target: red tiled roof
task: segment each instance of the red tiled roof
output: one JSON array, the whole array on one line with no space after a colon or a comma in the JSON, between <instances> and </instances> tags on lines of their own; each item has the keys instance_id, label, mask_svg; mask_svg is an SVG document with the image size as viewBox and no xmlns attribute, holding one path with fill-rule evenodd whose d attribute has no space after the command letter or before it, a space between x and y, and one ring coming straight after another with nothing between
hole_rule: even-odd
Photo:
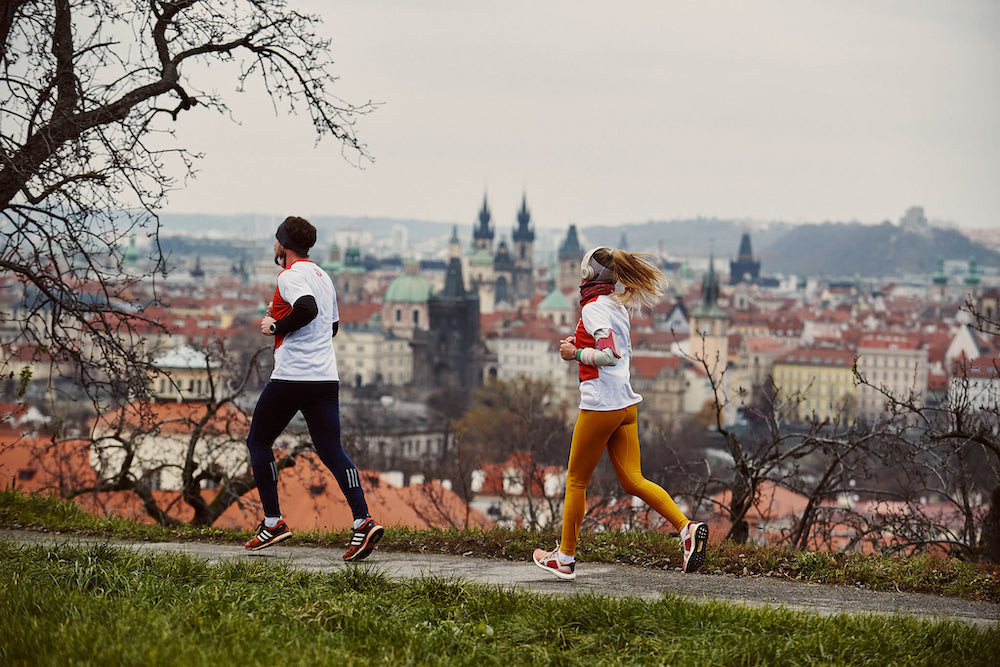
<instances>
[{"instance_id":1,"label":"red tiled roof","mask_svg":"<svg viewBox=\"0 0 1000 667\"><path fill-rule=\"evenodd\" d=\"M369 511L382 525L427 528L465 527L467 517L470 527L489 528L493 523L479 512L469 507L459 496L436 481L400 488L383 482L376 472L361 471ZM2 438L0 442L0 488L15 487L29 493L44 492L68 484L79 487L93 484L97 479L90 465L86 443L82 441L53 444L41 439L24 439ZM279 485L282 512L293 530L341 530L350 527L353 517L336 481L314 453L306 453L299 457L297 465L281 470ZM78 496L77 501L85 510L100 514L110 512L151 524L137 496L126 491ZM262 515L257 490L251 490L222 514L213 525L222 528L252 528ZM182 521L191 521L194 511L181 499L179 491L153 491L160 506L166 508L169 515ZM215 490L207 489L201 492L208 502L214 498Z\"/></svg>"},{"instance_id":2,"label":"red tiled roof","mask_svg":"<svg viewBox=\"0 0 1000 667\"><path fill-rule=\"evenodd\" d=\"M927 378L927 389L933 391L942 391L948 388L948 376L944 372L936 373L929 370Z\"/></svg>"},{"instance_id":3,"label":"red tiled roof","mask_svg":"<svg viewBox=\"0 0 1000 667\"><path fill-rule=\"evenodd\" d=\"M747 337L747 347L752 352L778 351L787 349L785 345L779 340L772 336Z\"/></svg>"},{"instance_id":4,"label":"red tiled roof","mask_svg":"<svg viewBox=\"0 0 1000 667\"><path fill-rule=\"evenodd\" d=\"M558 329L547 318L516 321L512 322L510 327L497 331L499 338L517 338L550 341L555 345L560 338Z\"/></svg>"},{"instance_id":5,"label":"red tiled roof","mask_svg":"<svg viewBox=\"0 0 1000 667\"><path fill-rule=\"evenodd\" d=\"M144 427L155 424L162 433L189 433L193 424L201 420L206 415L207 405L204 401L193 401L179 402L172 401L151 403L141 409L135 405L130 405L123 415L119 412L111 412L103 414L96 418L95 422L106 429L111 427L122 417L126 426L133 428ZM213 418L204 427L207 433L227 433L242 429L248 432L250 416L230 404L222 405Z\"/></svg>"},{"instance_id":6,"label":"red tiled roof","mask_svg":"<svg viewBox=\"0 0 1000 667\"><path fill-rule=\"evenodd\" d=\"M496 333L503 324L505 319L510 314L502 312L495 312L491 313L480 313L480 326L481 330L484 334L489 333Z\"/></svg>"},{"instance_id":7,"label":"red tiled roof","mask_svg":"<svg viewBox=\"0 0 1000 667\"><path fill-rule=\"evenodd\" d=\"M45 348L40 346L27 344L1 344L0 348L7 359L25 363L48 363L52 361L51 357Z\"/></svg>"},{"instance_id":8,"label":"red tiled roof","mask_svg":"<svg viewBox=\"0 0 1000 667\"><path fill-rule=\"evenodd\" d=\"M731 315L730 326L734 327L743 326L750 326L754 325L761 326L767 326L771 320L771 316L765 313L754 313L746 311L736 311Z\"/></svg>"},{"instance_id":9,"label":"red tiled roof","mask_svg":"<svg viewBox=\"0 0 1000 667\"><path fill-rule=\"evenodd\" d=\"M484 474L483 482L479 494L484 495L501 495L504 491L504 475L506 471L511 470L517 471L524 477L530 477L528 488L528 494L532 496L545 496L544 486L546 474L560 474L564 468L556 466L543 466L536 463L530 453L518 451L513 453L504 463L492 463L486 462L480 463L479 468Z\"/></svg>"},{"instance_id":10,"label":"red tiled roof","mask_svg":"<svg viewBox=\"0 0 1000 667\"><path fill-rule=\"evenodd\" d=\"M759 484L753 505L747 514L747 519L769 519L801 515L808 503L807 497L770 481L764 481ZM727 490L712 497L718 506L728 507L731 493Z\"/></svg>"},{"instance_id":11,"label":"red tiled roof","mask_svg":"<svg viewBox=\"0 0 1000 667\"><path fill-rule=\"evenodd\" d=\"M967 360L963 357L954 361L954 374L972 378L979 378L988 379L1000 377L1000 358L994 357L981 357L971 360Z\"/></svg>"},{"instance_id":12,"label":"red tiled roof","mask_svg":"<svg viewBox=\"0 0 1000 667\"><path fill-rule=\"evenodd\" d=\"M819 348L801 348L789 352L778 357L775 362L788 364L849 367L854 365L855 353L850 350Z\"/></svg>"},{"instance_id":13,"label":"red tiled roof","mask_svg":"<svg viewBox=\"0 0 1000 667\"><path fill-rule=\"evenodd\" d=\"M681 359L676 356L660 356L638 355L633 354L631 361L632 365L632 370L635 376L643 378L649 378L654 377L665 368L670 368L676 370L680 368L681 364Z\"/></svg>"},{"instance_id":14,"label":"red tiled roof","mask_svg":"<svg viewBox=\"0 0 1000 667\"><path fill-rule=\"evenodd\" d=\"M800 335L804 326L802 320L796 317L784 316L771 318L768 323L769 331L773 334Z\"/></svg>"},{"instance_id":15,"label":"red tiled roof","mask_svg":"<svg viewBox=\"0 0 1000 667\"><path fill-rule=\"evenodd\" d=\"M858 348L876 349L905 350L915 350L920 348L920 341L916 337L898 335L896 336L878 336L862 338L857 345Z\"/></svg>"},{"instance_id":16,"label":"red tiled roof","mask_svg":"<svg viewBox=\"0 0 1000 667\"><path fill-rule=\"evenodd\" d=\"M630 336L632 343L634 349L666 349L675 343L683 342L688 340L688 334L668 331L641 331L630 330Z\"/></svg>"},{"instance_id":17,"label":"red tiled roof","mask_svg":"<svg viewBox=\"0 0 1000 667\"><path fill-rule=\"evenodd\" d=\"M365 303L339 304L340 324L359 324L367 322L376 314L381 311L381 304L366 302Z\"/></svg>"}]
</instances>

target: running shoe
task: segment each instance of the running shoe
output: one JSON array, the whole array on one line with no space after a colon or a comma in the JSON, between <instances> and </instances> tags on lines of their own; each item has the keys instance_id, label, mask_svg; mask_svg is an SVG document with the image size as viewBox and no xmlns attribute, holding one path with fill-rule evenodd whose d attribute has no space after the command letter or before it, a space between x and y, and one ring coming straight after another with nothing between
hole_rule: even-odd
<instances>
[{"instance_id":1,"label":"running shoe","mask_svg":"<svg viewBox=\"0 0 1000 667\"><path fill-rule=\"evenodd\" d=\"M551 551L547 552L542 549L535 549L533 553L533 561L537 566L559 578L565 580L575 580L575 561L568 564L563 564L559 562L558 555L558 546Z\"/></svg>"},{"instance_id":2,"label":"running shoe","mask_svg":"<svg viewBox=\"0 0 1000 667\"><path fill-rule=\"evenodd\" d=\"M369 517L359 528L354 529L348 550L344 553L343 558L346 561L352 562L361 560L367 557L372 551L377 543L381 538L384 532L384 528Z\"/></svg>"},{"instance_id":3,"label":"running shoe","mask_svg":"<svg viewBox=\"0 0 1000 667\"><path fill-rule=\"evenodd\" d=\"M696 571L704 562L706 554L706 548L708 537L708 527L704 522L689 521L680 532L681 545L683 550L683 571L687 573Z\"/></svg>"},{"instance_id":4,"label":"running shoe","mask_svg":"<svg viewBox=\"0 0 1000 667\"><path fill-rule=\"evenodd\" d=\"M274 528L268 528L262 520L256 529L257 533L252 539L245 543L245 549L253 551L265 548L292 536L292 534L282 518Z\"/></svg>"}]
</instances>

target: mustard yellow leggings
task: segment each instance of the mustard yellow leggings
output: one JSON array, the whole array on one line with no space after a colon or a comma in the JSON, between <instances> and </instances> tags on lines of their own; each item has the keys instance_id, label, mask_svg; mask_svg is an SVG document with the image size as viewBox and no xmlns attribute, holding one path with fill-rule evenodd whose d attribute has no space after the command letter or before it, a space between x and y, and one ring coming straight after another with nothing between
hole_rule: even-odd
<instances>
[{"instance_id":1,"label":"mustard yellow leggings","mask_svg":"<svg viewBox=\"0 0 1000 667\"><path fill-rule=\"evenodd\" d=\"M581 410L574 429L569 457L560 551L569 556L575 556L579 532L586 510L586 489L605 448L617 476L625 492L638 497L674 525L678 531L689 521L667 492L658 485L644 478L641 472L640 449L638 440L637 405L619 410L611 411Z\"/></svg>"}]
</instances>

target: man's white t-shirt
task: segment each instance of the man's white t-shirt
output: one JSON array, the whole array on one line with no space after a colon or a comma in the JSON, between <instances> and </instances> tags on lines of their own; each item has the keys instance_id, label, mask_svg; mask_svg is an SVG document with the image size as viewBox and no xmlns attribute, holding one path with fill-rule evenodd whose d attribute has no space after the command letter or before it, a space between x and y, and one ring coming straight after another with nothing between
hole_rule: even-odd
<instances>
[{"instance_id":1,"label":"man's white t-shirt","mask_svg":"<svg viewBox=\"0 0 1000 667\"><path fill-rule=\"evenodd\" d=\"M339 381L336 357L333 345L332 324L340 320L334 286L328 274L311 260L299 260L278 274L277 286L272 304L272 316L276 321L290 314L294 302L302 296L310 295L314 297L319 311L314 319L299 329L284 335L275 337L274 368L270 378L276 380L315 381Z\"/></svg>"}]
</instances>

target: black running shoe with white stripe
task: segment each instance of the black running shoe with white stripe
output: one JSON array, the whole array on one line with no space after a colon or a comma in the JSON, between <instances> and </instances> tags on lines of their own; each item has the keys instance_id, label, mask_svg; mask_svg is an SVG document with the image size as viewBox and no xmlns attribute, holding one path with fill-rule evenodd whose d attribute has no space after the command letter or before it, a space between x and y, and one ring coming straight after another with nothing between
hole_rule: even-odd
<instances>
[{"instance_id":1,"label":"black running shoe with white stripe","mask_svg":"<svg viewBox=\"0 0 1000 667\"><path fill-rule=\"evenodd\" d=\"M252 539L245 543L245 549L254 551L265 548L292 536L292 534L282 518L274 528L268 528L263 520L257 527L257 533Z\"/></svg>"},{"instance_id":2,"label":"black running shoe with white stripe","mask_svg":"<svg viewBox=\"0 0 1000 667\"><path fill-rule=\"evenodd\" d=\"M384 531L383 527L369 517L365 521L359 528L354 529L348 550L344 553L343 558L345 561L352 562L361 560L367 557L372 551L377 543L381 538Z\"/></svg>"}]
</instances>

